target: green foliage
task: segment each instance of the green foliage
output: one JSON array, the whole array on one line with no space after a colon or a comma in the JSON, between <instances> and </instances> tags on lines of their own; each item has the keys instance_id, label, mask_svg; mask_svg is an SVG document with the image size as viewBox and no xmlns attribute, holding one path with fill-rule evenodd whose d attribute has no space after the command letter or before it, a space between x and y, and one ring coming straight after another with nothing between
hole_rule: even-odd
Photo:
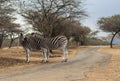
<instances>
[{"instance_id":1,"label":"green foliage","mask_svg":"<svg viewBox=\"0 0 120 81\"><path fill-rule=\"evenodd\" d=\"M120 31L120 15L114 15L110 17L105 17L107 18L104 17L99 20L98 21L99 28L106 32L111 32L113 35L113 37L112 37L110 45L112 49L112 43L114 38Z\"/></svg>"},{"instance_id":2,"label":"green foliage","mask_svg":"<svg viewBox=\"0 0 120 81\"><path fill-rule=\"evenodd\" d=\"M113 15L115 16L108 17L104 17L99 20L98 21L99 28L106 32L116 32L120 31L120 15Z\"/></svg>"}]
</instances>

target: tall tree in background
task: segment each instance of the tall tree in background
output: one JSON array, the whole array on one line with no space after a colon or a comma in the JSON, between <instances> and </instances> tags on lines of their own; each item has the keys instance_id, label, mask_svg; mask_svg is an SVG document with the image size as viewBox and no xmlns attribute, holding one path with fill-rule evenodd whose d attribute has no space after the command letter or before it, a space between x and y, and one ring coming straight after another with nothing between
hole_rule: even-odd
<instances>
[{"instance_id":1,"label":"tall tree in background","mask_svg":"<svg viewBox=\"0 0 120 81\"><path fill-rule=\"evenodd\" d=\"M66 20L71 20L72 23L72 20L80 20L84 17L87 16L83 8L83 5L81 0L36 0L32 1L34 0L30 0L28 1L24 0L24 2L21 2L20 7L21 12L22 16L24 16L30 24L32 24L34 30L41 32L42 32L45 37L49 37L56 36L56 33L54 32L58 31L55 29L60 29L59 26L60 28L60 23L62 24ZM61 32L59 32L59 34L64 34ZM64 25L63 27L65 27Z\"/></svg>"},{"instance_id":2,"label":"tall tree in background","mask_svg":"<svg viewBox=\"0 0 120 81\"><path fill-rule=\"evenodd\" d=\"M19 29L17 29L21 26L18 24L12 22L16 19L14 18L13 18L12 14L15 10L11 7L10 2L10 0L0 0L0 48L1 48L3 41L4 37L8 35L14 35L10 32L14 32L14 34L17 30L21 30ZM12 39L11 40L12 42Z\"/></svg>"},{"instance_id":3,"label":"tall tree in background","mask_svg":"<svg viewBox=\"0 0 120 81\"><path fill-rule=\"evenodd\" d=\"M113 47L112 44L113 40L117 33L118 34L120 31L120 15L113 15L115 16L108 17L104 17L99 20L98 21L99 28L106 32L110 32L114 35L113 36L111 40L110 47L112 48Z\"/></svg>"}]
</instances>

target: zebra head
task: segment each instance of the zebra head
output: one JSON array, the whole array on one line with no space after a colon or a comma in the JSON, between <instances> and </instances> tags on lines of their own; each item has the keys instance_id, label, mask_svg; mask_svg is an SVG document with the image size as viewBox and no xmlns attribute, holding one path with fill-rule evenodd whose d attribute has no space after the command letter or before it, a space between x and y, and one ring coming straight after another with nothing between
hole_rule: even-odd
<instances>
[{"instance_id":1,"label":"zebra head","mask_svg":"<svg viewBox=\"0 0 120 81\"><path fill-rule=\"evenodd\" d=\"M19 38L20 41L24 41L24 37L25 38L23 34L21 32Z\"/></svg>"},{"instance_id":2,"label":"zebra head","mask_svg":"<svg viewBox=\"0 0 120 81\"><path fill-rule=\"evenodd\" d=\"M26 40L27 40L27 36L26 38L21 32L19 38L20 42L22 42Z\"/></svg>"},{"instance_id":3,"label":"zebra head","mask_svg":"<svg viewBox=\"0 0 120 81\"><path fill-rule=\"evenodd\" d=\"M20 32L19 41L24 47L26 44L27 41L28 43L28 39L30 38L28 38L21 33Z\"/></svg>"}]
</instances>

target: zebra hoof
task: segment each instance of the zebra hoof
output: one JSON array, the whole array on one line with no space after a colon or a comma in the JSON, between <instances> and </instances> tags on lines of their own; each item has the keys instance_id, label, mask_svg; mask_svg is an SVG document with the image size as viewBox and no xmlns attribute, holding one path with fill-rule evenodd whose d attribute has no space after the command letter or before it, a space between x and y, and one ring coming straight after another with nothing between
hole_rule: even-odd
<instances>
[{"instance_id":1,"label":"zebra hoof","mask_svg":"<svg viewBox=\"0 0 120 81\"><path fill-rule=\"evenodd\" d=\"M50 61L46 60L42 60L42 63L48 63Z\"/></svg>"},{"instance_id":2,"label":"zebra hoof","mask_svg":"<svg viewBox=\"0 0 120 81\"><path fill-rule=\"evenodd\" d=\"M67 62L67 59L65 59L60 62L64 63L62 62Z\"/></svg>"},{"instance_id":3,"label":"zebra hoof","mask_svg":"<svg viewBox=\"0 0 120 81\"><path fill-rule=\"evenodd\" d=\"M24 60L28 63L31 61L28 60Z\"/></svg>"},{"instance_id":4,"label":"zebra hoof","mask_svg":"<svg viewBox=\"0 0 120 81\"><path fill-rule=\"evenodd\" d=\"M29 64L31 62L29 61L25 61Z\"/></svg>"},{"instance_id":5,"label":"zebra hoof","mask_svg":"<svg viewBox=\"0 0 120 81\"><path fill-rule=\"evenodd\" d=\"M67 62L67 59L65 59L64 62Z\"/></svg>"},{"instance_id":6,"label":"zebra hoof","mask_svg":"<svg viewBox=\"0 0 120 81\"><path fill-rule=\"evenodd\" d=\"M47 59L46 63L50 62L48 61Z\"/></svg>"},{"instance_id":7,"label":"zebra hoof","mask_svg":"<svg viewBox=\"0 0 120 81\"><path fill-rule=\"evenodd\" d=\"M62 59L61 63L65 62L63 61Z\"/></svg>"}]
</instances>

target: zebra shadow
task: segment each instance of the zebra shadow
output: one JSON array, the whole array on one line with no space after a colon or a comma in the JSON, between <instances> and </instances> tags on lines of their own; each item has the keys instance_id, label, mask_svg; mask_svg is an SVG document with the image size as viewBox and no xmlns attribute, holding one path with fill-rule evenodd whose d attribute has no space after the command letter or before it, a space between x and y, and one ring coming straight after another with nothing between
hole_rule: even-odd
<instances>
[{"instance_id":1,"label":"zebra shadow","mask_svg":"<svg viewBox=\"0 0 120 81\"><path fill-rule=\"evenodd\" d=\"M51 53L49 53L50 58L61 57L62 57L63 54L61 53L63 52L57 51L56 50Z\"/></svg>"},{"instance_id":2,"label":"zebra shadow","mask_svg":"<svg viewBox=\"0 0 120 81\"><path fill-rule=\"evenodd\" d=\"M19 66L24 65L22 66L29 64L27 65L34 64L41 64L42 63L40 59L39 61L37 60L33 60L29 62L31 63L27 63L25 60L25 59L9 58L8 56L8 58L6 57L0 57L0 69L10 67Z\"/></svg>"},{"instance_id":3,"label":"zebra shadow","mask_svg":"<svg viewBox=\"0 0 120 81\"><path fill-rule=\"evenodd\" d=\"M0 57L0 68L8 67L17 65L21 64L25 64L26 63L25 60L12 58L2 57Z\"/></svg>"}]
</instances>

